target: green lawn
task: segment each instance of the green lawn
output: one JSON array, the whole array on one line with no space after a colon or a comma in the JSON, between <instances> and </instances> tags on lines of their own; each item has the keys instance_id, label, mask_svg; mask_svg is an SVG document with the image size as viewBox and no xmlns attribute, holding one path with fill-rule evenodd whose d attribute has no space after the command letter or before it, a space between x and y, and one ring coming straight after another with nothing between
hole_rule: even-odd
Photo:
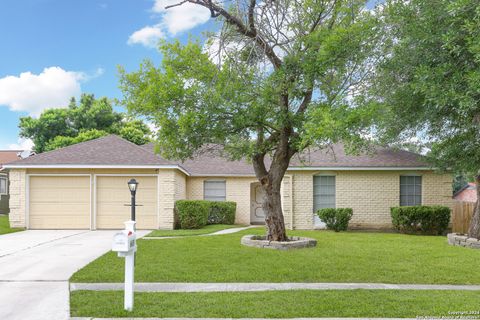
<instances>
[{"instance_id":1,"label":"green lawn","mask_svg":"<svg viewBox=\"0 0 480 320\"><path fill-rule=\"evenodd\" d=\"M256 248L241 246L240 241L241 235L265 232L262 227L242 231L234 234L206 237L191 237L157 240L138 240L138 246L135 281L140 282L365 282L439 284L480 284L480 269L475 267L480 259L480 250L449 246L445 237L353 232L339 233L320 231L292 231L288 234L315 237L318 241L317 248L283 251ZM71 282L123 282L124 261L111 251L72 275Z\"/></svg>"},{"instance_id":2,"label":"green lawn","mask_svg":"<svg viewBox=\"0 0 480 320\"><path fill-rule=\"evenodd\" d=\"M96 292L92 291L77 291L71 293L71 316L78 317L190 317L275 318L306 317L387 317L452 316L449 312L462 311L479 312L480 291L413 291L391 290L338 290L316 291L303 290L299 291L283 291L228 293L135 293L134 312L127 312L123 310L123 292L119 291Z\"/></svg>"},{"instance_id":3,"label":"green lawn","mask_svg":"<svg viewBox=\"0 0 480 320\"><path fill-rule=\"evenodd\" d=\"M11 233L21 231L24 229L16 228L10 228L8 216L2 215L0 215L0 235L3 234Z\"/></svg>"},{"instance_id":4,"label":"green lawn","mask_svg":"<svg viewBox=\"0 0 480 320\"><path fill-rule=\"evenodd\" d=\"M189 229L167 230L156 230L148 234L146 237L160 237L183 236L191 236L207 234L226 229L244 227L243 225L234 225L216 224L211 225L207 225L202 228L198 229Z\"/></svg>"}]
</instances>

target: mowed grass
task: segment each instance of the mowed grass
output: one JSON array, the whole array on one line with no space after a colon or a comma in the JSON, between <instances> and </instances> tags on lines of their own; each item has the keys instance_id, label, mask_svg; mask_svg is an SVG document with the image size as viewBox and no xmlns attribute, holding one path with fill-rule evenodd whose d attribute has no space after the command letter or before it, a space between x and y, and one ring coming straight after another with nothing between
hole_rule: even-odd
<instances>
[{"instance_id":1,"label":"mowed grass","mask_svg":"<svg viewBox=\"0 0 480 320\"><path fill-rule=\"evenodd\" d=\"M322 231L290 231L289 234L317 238L318 246L314 248L285 251L247 247L240 244L240 238L246 234L264 234L264 228L255 228L227 235L154 240L139 240L135 276L136 282L363 282L419 284L480 284L480 268L476 267L480 259L480 250L452 246L448 245L446 237L354 232L337 233ZM124 260L110 252L91 263L73 275L71 282L123 282Z\"/></svg>"},{"instance_id":2,"label":"mowed grass","mask_svg":"<svg viewBox=\"0 0 480 320\"><path fill-rule=\"evenodd\" d=\"M4 215L0 215L0 236L1 234L5 234L21 231L24 229L18 228L10 228L8 216Z\"/></svg>"},{"instance_id":3,"label":"mowed grass","mask_svg":"<svg viewBox=\"0 0 480 320\"><path fill-rule=\"evenodd\" d=\"M202 228L198 229L189 229L167 230L154 230L145 237L162 237L183 236L189 236L202 235L216 232L221 230L233 228L244 227L243 225L234 225L216 224L211 225L207 225Z\"/></svg>"},{"instance_id":4,"label":"mowed grass","mask_svg":"<svg viewBox=\"0 0 480 320\"><path fill-rule=\"evenodd\" d=\"M80 291L72 292L70 302L72 317L184 317L253 318L327 317L408 317L427 316L431 317L452 316L451 312L479 311L480 291L413 291L391 290L338 290L316 291L301 290L296 291L190 293L135 293L134 312L127 312L123 310L123 292L119 291Z\"/></svg>"}]
</instances>

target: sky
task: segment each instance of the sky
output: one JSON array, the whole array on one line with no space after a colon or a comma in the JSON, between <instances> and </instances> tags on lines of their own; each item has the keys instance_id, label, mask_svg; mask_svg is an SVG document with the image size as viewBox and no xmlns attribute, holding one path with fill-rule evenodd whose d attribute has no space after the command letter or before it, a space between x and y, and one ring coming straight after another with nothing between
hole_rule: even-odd
<instances>
[{"instance_id":1,"label":"sky","mask_svg":"<svg viewBox=\"0 0 480 320\"><path fill-rule=\"evenodd\" d=\"M0 0L0 149L29 149L32 143L18 137L19 132L18 128L19 118L28 115L36 117L46 108L67 106L71 96L78 96L82 93L92 93L98 97L121 98L121 93L118 87L118 77L117 66L124 66L128 72L136 70L143 59L148 58L157 63L161 61L161 57L155 47L160 39L187 41L189 35L200 37L205 30L213 30L217 27L210 19L210 12L203 8L184 6L165 11L164 6L177 2L173 0Z\"/></svg>"},{"instance_id":2,"label":"sky","mask_svg":"<svg viewBox=\"0 0 480 320\"><path fill-rule=\"evenodd\" d=\"M121 98L121 93L118 87L118 77L117 66L122 65L127 71L135 71L143 59L150 59L158 64L162 59L155 47L160 39L186 41L190 37L201 37L204 31L215 31L219 27L210 17L210 13L207 9L191 4L186 4L166 10L164 6L178 3L178 0L0 0L0 149L31 149L32 145L31 141L19 138L18 122L21 116L37 117L46 108L67 106L71 96L79 97L81 93L93 93L96 97ZM120 111L124 111L121 106L116 108Z\"/></svg>"}]
</instances>

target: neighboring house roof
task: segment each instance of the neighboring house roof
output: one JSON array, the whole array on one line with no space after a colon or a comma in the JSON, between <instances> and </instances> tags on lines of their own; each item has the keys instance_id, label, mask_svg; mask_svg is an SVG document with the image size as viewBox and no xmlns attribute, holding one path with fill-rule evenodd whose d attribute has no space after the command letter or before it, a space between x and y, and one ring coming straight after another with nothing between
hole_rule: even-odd
<instances>
[{"instance_id":1,"label":"neighboring house roof","mask_svg":"<svg viewBox=\"0 0 480 320\"><path fill-rule=\"evenodd\" d=\"M19 153L23 152L23 150L0 150L0 170L4 164L10 163L20 159Z\"/></svg>"},{"instance_id":2,"label":"neighboring house roof","mask_svg":"<svg viewBox=\"0 0 480 320\"><path fill-rule=\"evenodd\" d=\"M114 135L104 137L32 156L26 159L10 163L7 167L11 168L32 167L63 167L67 168L84 167L152 167L158 168L167 167L175 167L193 176L210 175L214 176L227 175L254 175L253 166L246 161L229 161L221 157L218 148L211 148L206 152L201 153L193 159L182 162L167 160L154 153L154 145L150 143L142 146L138 146ZM396 150L377 147L370 153L365 153L355 156L346 155L342 144L336 144L331 148L306 152L293 158L290 165L290 170L309 170L316 169L333 170L337 169L364 170L390 170L421 169L426 170L430 168L421 155L401 150Z\"/></svg>"},{"instance_id":3,"label":"neighboring house roof","mask_svg":"<svg viewBox=\"0 0 480 320\"><path fill-rule=\"evenodd\" d=\"M477 190L476 185L477 184L469 182L468 185L463 188L454 195L454 199L459 201L472 202L476 202L477 200Z\"/></svg>"}]
</instances>

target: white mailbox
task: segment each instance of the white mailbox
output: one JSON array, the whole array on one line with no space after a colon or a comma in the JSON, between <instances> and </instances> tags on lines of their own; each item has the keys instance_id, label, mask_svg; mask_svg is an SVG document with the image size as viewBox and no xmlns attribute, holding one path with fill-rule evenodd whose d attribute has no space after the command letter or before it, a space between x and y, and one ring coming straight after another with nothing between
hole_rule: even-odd
<instances>
[{"instance_id":1,"label":"white mailbox","mask_svg":"<svg viewBox=\"0 0 480 320\"><path fill-rule=\"evenodd\" d=\"M123 231L116 233L113 238L112 249L112 251L117 252L120 254L118 255L123 254L132 253L136 251L136 238L135 233L129 230L123 230Z\"/></svg>"}]
</instances>

